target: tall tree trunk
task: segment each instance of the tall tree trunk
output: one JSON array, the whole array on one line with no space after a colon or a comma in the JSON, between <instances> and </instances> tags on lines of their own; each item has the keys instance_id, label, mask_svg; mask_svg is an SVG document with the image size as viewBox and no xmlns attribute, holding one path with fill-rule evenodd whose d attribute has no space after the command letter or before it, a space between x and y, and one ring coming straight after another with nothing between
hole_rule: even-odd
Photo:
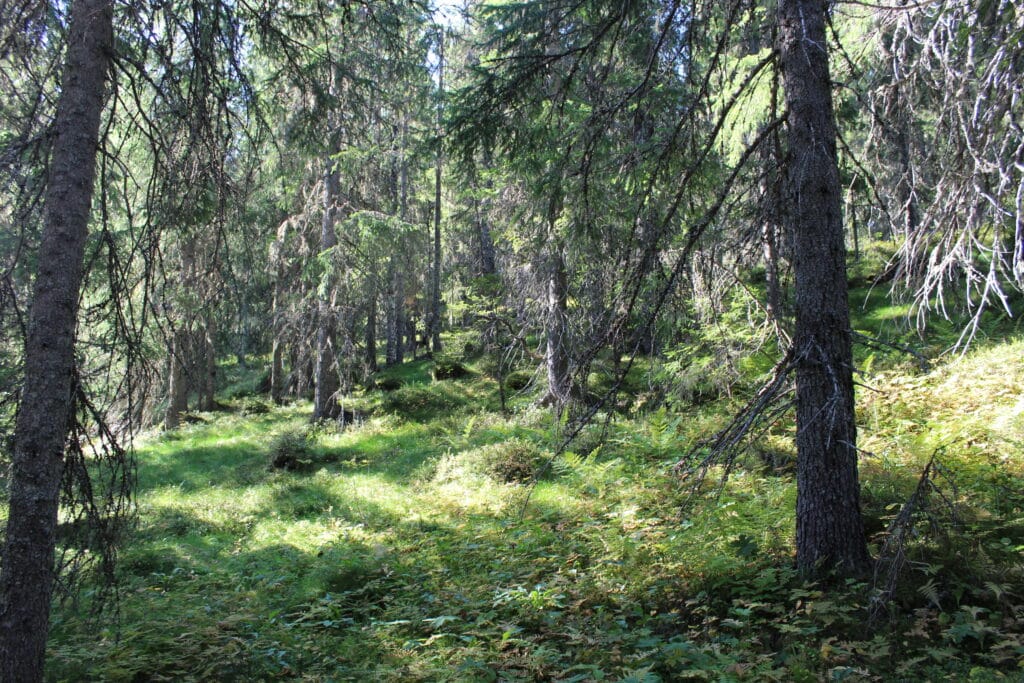
<instances>
[{"instance_id":1,"label":"tall tree trunk","mask_svg":"<svg viewBox=\"0 0 1024 683\"><path fill-rule=\"evenodd\" d=\"M313 420L333 418L338 415L338 404L336 398L339 389L338 376L335 369L336 361L336 349L334 313L331 303L331 286L323 287L318 299L318 317L315 376L314 381L315 387ZM325 251L337 246L337 235L335 229L338 199L340 195L340 183L335 161L329 160L326 165L324 176L324 210L321 227L320 251ZM328 272L325 276L329 280L333 280Z\"/></svg>"},{"instance_id":2,"label":"tall tree trunk","mask_svg":"<svg viewBox=\"0 0 1024 683\"><path fill-rule=\"evenodd\" d=\"M164 419L164 428L168 430L177 429L181 423L181 415L187 411L188 384L187 379L187 331L182 327L178 327L173 331L168 352L168 402Z\"/></svg>"},{"instance_id":3,"label":"tall tree trunk","mask_svg":"<svg viewBox=\"0 0 1024 683\"><path fill-rule=\"evenodd\" d=\"M386 328L386 362L388 366L402 363L404 359L404 349L403 338L405 327L405 286L401 255L406 247L404 237L400 237L390 255L388 267L388 294ZM408 116L403 111L400 139L399 154L393 175L394 183L392 190L394 197L394 208L403 224L407 220L408 198L408 160L406 152L408 129Z\"/></svg>"},{"instance_id":4,"label":"tall tree trunk","mask_svg":"<svg viewBox=\"0 0 1024 683\"><path fill-rule=\"evenodd\" d=\"M783 324L783 297L780 274L781 259L780 236L783 231L783 180L780 169L785 164L779 131L776 127L762 148L761 204L760 208L762 253L765 269L766 293L766 312L780 342L787 339ZM773 122L779 115L779 92L780 86L778 69L774 69L771 88L769 116ZM777 41L777 31L774 37Z\"/></svg>"},{"instance_id":5,"label":"tall tree trunk","mask_svg":"<svg viewBox=\"0 0 1024 683\"><path fill-rule=\"evenodd\" d=\"M779 19L781 68L788 111L788 136L789 228L794 239L794 271L796 283L796 327L794 343L797 356L797 565L807 574L834 570L846 575L864 572L870 563L860 511L850 325L834 119L825 32L826 0L779 0Z\"/></svg>"},{"instance_id":6,"label":"tall tree trunk","mask_svg":"<svg viewBox=\"0 0 1024 683\"><path fill-rule=\"evenodd\" d=\"M368 294L367 313L364 341L365 343L366 365L367 371L371 373L376 372L378 368L377 357L377 319L378 315L377 296L377 290L376 286L371 284Z\"/></svg>"},{"instance_id":7,"label":"tall tree trunk","mask_svg":"<svg viewBox=\"0 0 1024 683\"><path fill-rule=\"evenodd\" d=\"M546 365L549 388L546 400L560 409L569 403L571 393L571 383L568 347L568 315L567 311L568 291L568 283L564 256L561 245L556 243L552 246L548 265L547 284Z\"/></svg>"},{"instance_id":8,"label":"tall tree trunk","mask_svg":"<svg viewBox=\"0 0 1024 683\"><path fill-rule=\"evenodd\" d=\"M284 383L283 344L278 333L276 331L272 344L272 358L270 384L270 396L274 404L279 405L283 403Z\"/></svg>"},{"instance_id":9,"label":"tall tree trunk","mask_svg":"<svg viewBox=\"0 0 1024 683\"><path fill-rule=\"evenodd\" d=\"M281 281L282 277L281 266L277 267L277 276L275 280L272 306L273 326L272 357L270 383L270 396L274 404L278 405L282 404L285 389L284 358L284 344L282 338L279 304L282 293L282 286Z\"/></svg>"},{"instance_id":10,"label":"tall tree trunk","mask_svg":"<svg viewBox=\"0 0 1024 683\"><path fill-rule=\"evenodd\" d=\"M431 300L431 307L428 319L428 330L432 351L437 354L442 349L440 336L441 326L441 201L443 155L442 130L445 61L444 50L444 32L442 28L439 37L438 60L438 87L439 99L437 117L438 148L435 163L435 181L433 239L433 254Z\"/></svg>"},{"instance_id":11,"label":"tall tree trunk","mask_svg":"<svg viewBox=\"0 0 1024 683\"><path fill-rule=\"evenodd\" d=\"M75 331L84 252L95 178L95 166L106 78L113 49L111 0L77 0L72 3L67 52L55 122L55 137L45 198L44 220L24 357L25 380L15 428L8 517L0 584L0 679L9 683L30 683L42 680L55 568L54 563L55 537L64 451L73 409L72 385Z\"/></svg>"},{"instance_id":12,"label":"tall tree trunk","mask_svg":"<svg viewBox=\"0 0 1024 683\"><path fill-rule=\"evenodd\" d=\"M216 323L213 313L208 313L205 318L201 345L203 350L201 356L202 367L200 368L201 378L199 406L199 410L206 411L213 411L216 406L215 396L216 388L216 348L215 344L216 330Z\"/></svg>"},{"instance_id":13,"label":"tall tree trunk","mask_svg":"<svg viewBox=\"0 0 1024 683\"><path fill-rule=\"evenodd\" d=\"M478 197L474 197L474 209L477 226L479 245L480 273L484 275L490 275L497 272L496 257L490 222L490 193L493 188L493 182L489 175L492 163L490 153L486 152L483 161L483 171L488 174L483 184L483 189L486 194L482 199ZM480 191L478 179L473 167L474 174L473 181L475 190Z\"/></svg>"},{"instance_id":14,"label":"tall tree trunk","mask_svg":"<svg viewBox=\"0 0 1024 683\"><path fill-rule=\"evenodd\" d=\"M780 242L782 203L781 190L774 166L781 162L781 154L778 158L773 154L769 153L764 155L765 166L761 183L761 236L762 254L765 270L766 301L765 306L769 320L775 328L779 338L784 339L782 320L782 291L780 279Z\"/></svg>"},{"instance_id":15,"label":"tall tree trunk","mask_svg":"<svg viewBox=\"0 0 1024 683\"><path fill-rule=\"evenodd\" d=\"M394 365L404 361L404 347L403 342L405 293L403 275L400 267L397 263L397 256L393 254L390 260L389 268L390 274L390 287L386 325L386 365Z\"/></svg>"}]
</instances>

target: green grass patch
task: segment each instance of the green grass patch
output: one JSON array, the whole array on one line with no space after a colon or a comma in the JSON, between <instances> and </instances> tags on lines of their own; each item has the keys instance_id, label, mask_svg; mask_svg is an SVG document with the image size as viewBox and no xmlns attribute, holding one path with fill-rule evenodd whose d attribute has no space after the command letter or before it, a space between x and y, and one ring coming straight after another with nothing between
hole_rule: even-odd
<instances>
[{"instance_id":1,"label":"green grass patch","mask_svg":"<svg viewBox=\"0 0 1024 683\"><path fill-rule=\"evenodd\" d=\"M426 360L386 370L401 388L358 396L369 417L349 429L310 428L308 404L212 414L208 421L144 440L139 447L139 521L121 553L121 625L88 617L88 590L81 605L55 608L48 664L51 680L272 680L350 681L623 680L997 680L1018 677L1024 658L1024 447L1024 341L1012 340L939 362L926 374L883 357L864 377L859 399L864 505L875 551L883 546L887 526L916 487L924 463L937 451L943 467L905 550L910 561L881 620L865 626L879 592L870 583L808 584L793 572L794 500L792 425L783 423L764 435L723 485L712 475L695 498L671 467L694 443L721 427L746 390L696 406L670 406L590 426L563 456L551 461L560 427L547 410L522 403L507 415L498 412L495 381L482 376L434 382ZM734 366L752 387L771 365L755 357ZM276 452L293 453L300 466L290 469L271 466ZM628 381L634 390L661 367L645 367Z\"/></svg>"}]
</instances>

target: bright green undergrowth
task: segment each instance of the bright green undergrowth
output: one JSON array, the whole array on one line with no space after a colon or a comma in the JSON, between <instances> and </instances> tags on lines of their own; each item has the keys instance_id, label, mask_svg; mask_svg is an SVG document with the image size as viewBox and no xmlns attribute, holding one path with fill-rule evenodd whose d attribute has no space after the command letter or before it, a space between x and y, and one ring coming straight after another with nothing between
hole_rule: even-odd
<instances>
[{"instance_id":1,"label":"bright green undergrowth","mask_svg":"<svg viewBox=\"0 0 1024 683\"><path fill-rule=\"evenodd\" d=\"M393 370L390 390L368 392L352 402L366 419L344 431L307 426L308 404L272 408L252 398L230 398L230 408L174 433L152 436L139 446L139 523L121 552L122 593L119 628L108 616L88 617L88 591L79 605L56 608L48 665L53 680L312 680L316 681L661 680L1019 680L1024 662L1024 340L983 344L963 358L948 358L926 373L888 356L862 377L859 408L865 514L875 553L932 455L941 464L902 551L907 560L895 589L883 605L873 580L806 583L792 570L794 488L791 424L765 435L722 486L713 475L695 498L672 467L689 446L721 426L744 395L725 397L682 413L664 409L593 424L564 455L552 460L562 426L528 394L514 397L509 414L498 413L495 382L479 371L461 380L431 381L427 360ZM293 469L271 468L270 461L282 449L294 454Z\"/></svg>"}]
</instances>

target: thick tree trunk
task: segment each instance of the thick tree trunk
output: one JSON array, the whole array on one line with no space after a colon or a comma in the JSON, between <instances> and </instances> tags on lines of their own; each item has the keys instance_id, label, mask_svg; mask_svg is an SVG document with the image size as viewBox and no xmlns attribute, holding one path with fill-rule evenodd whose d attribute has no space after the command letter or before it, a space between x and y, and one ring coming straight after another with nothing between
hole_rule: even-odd
<instances>
[{"instance_id":1,"label":"thick tree trunk","mask_svg":"<svg viewBox=\"0 0 1024 683\"><path fill-rule=\"evenodd\" d=\"M339 409L336 397L339 387L336 369L335 331L334 312L331 303L331 287L327 287L321 294L318 301L318 319L315 376L314 380L315 386L313 420L336 418ZM335 231L338 198L340 194L340 184L337 169L334 161L328 161L324 175L324 213L322 219L320 249L325 251L337 245L337 235Z\"/></svg>"},{"instance_id":2,"label":"thick tree trunk","mask_svg":"<svg viewBox=\"0 0 1024 683\"><path fill-rule=\"evenodd\" d=\"M42 680L54 575L55 534L65 445L72 416L72 384L75 331L84 252L95 177L95 165L106 78L112 54L112 3L108 0L77 0L72 4L66 60L56 118L55 135L46 194L44 222L25 350L25 381L15 429L8 518L0 583L0 680L10 683L29 683Z\"/></svg>"},{"instance_id":3,"label":"thick tree trunk","mask_svg":"<svg viewBox=\"0 0 1024 683\"><path fill-rule=\"evenodd\" d=\"M789 229L794 239L794 270L796 282L797 422L797 565L809 575L832 569L844 574L864 573L870 563L860 511L850 326L834 120L825 28L827 4L824 0L781 0L779 5L780 53L782 74L788 110Z\"/></svg>"}]
</instances>

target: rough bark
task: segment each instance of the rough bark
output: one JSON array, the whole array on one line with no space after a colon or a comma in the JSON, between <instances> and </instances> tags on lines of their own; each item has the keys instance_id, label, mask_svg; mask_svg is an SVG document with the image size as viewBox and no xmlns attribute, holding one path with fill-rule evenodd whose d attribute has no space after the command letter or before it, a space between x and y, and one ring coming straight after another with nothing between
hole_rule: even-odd
<instances>
[{"instance_id":1,"label":"rough bark","mask_svg":"<svg viewBox=\"0 0 1024 683\"><path fill-rule=\"evenodd\" d=\"M180 327L173 331L168 354L168 402L164 419L164 429L173 430L180 426L182 414L187 411L188 387L186 365L187 345L187 332Z\"/></svg>"},{"instance_id":2,"label":"rough bark","mask_svg":"<svg viewBox=\"0 0 1024 683\"><path fill-rule=\"evenodd\" d=\"M386 326L386 365L392 365L402 363L404 359L404 346L402 342L404 326L404 308L405 296L403 275L400 267L396 264L397 256L392 255L389 267L390 273L390 287Z\"/></svg>"},{"instance_id":3,"label":"rough bark","mask_svg":"<svg viewBox=\"0 0 1024 683\"><path fill-rule=\"evenodd\" d=\"M336 397L339 387L337 374L335 370L336 358L335 322L330 297L330 287L325 287L318 297L318 318L314 386L314 405L313 420L336 418L339 409ZM337 235L335 231L338 198L340 194L340 182L335 162L329 161L326 166L324 176L324 211L321 226L320 251L325 251L337 245Z\"/></svg>"},{"instance_id":4,"label":"rough bark","mask_svg":"<svg viewBox=\"0 0 1024 683\"><path fill-rule=\"evenodd\" d=\"M779 5L780 61L788 113L788 227L793 238L796 305L795 347L797 354L797 565L809 575L833 569L844 575L864 572L869 564L859 499L850 324L847 294L845 251L836 150L836 133L831 93L825 26L827 3L823 0L782 0Z\"/></svg>"},{"instance_id":5,"label":"rough bark","mask_svg":"<svg viewBox=\"0 0 1024 683\"><path fill-rule=\"evenodd\" d=\"M433 253L431 295L431 304L428 329L432 351L438 354L442 348L440 335L441 327L441 259L442 255L441 244L441 200L443 156L441 142L443 108L439 103L437 128L438 138L438 146L435 164L435 184L433 234ZM438 60L439 96L444 97L444 34L443 29L440 34Z\"/></svg>"},{"instance_id":6,"label":"rough bark","mask_svg":"<svg viewBox=\"0 0 1024 683\"><path fill-rule=\"evenodd\" d=\"M568 404L571 393L571 382L568 343L568 315L567 311L568 285L564 255L560 245L552 246L547 277L547 300L546 353L545 357L549 389L546 400L560 408Z\"/></svg>"},{"instance_id":7,"label":"rough bark","mask_svg":"<svg viewBox=\"0 0 1024 683\"><path fill-rule=\"evenodd\" d=\"M72 387L75 331L84 252L95 177L96 158L106 78L112 54L112 3L108 0L78 0L73 3L44 210L44 222L25 349L25 381L15 429L8 519L0 584L0 681L26 683L42 680L54 575L55 534L65 445L72 416Z\"/></svg>"},{"instance_id":8,"label":"rough bark","mask_svg":"<svg viewBox=\"0 0 1024 683\"><path fill-rule=\"evenodd\" d=\"M779 236L782 229L781 223L782 201L780 183L776 176L775 167L781 159L781 154L776 155L770 151L764 155L765 168L761 183L761 238L762 254L765 270L766 297L765 308L769 319L776 329L778 336L782 339L782 291L780 279L780 264L781 258ZM765 150L772 150L769 145Z\"/></svg>"},{"instance_id":9,"label":"rough bark","mask_svg":"<svg viewBox=\"0 0 1024 683\"><path fill-rule=\"evenodd\" d=\"M201 380L199 404L199 410L210 411L214 410L216 406L215 396L216 390L216 348L215 344L216 330L216 323L213 314L208 314L204 323L203 336L201 342L203 351L201 355L202 367L199 371L202 373Z\"/></svg>"},{"instance_id":10,"label":"rough bark","mask_svg":"<svg viewBox=\"0 0 1024 683\"><path fill-rule=\"evenodd\" d=\"M366 368L369 373L376 372L378 368L377 357L377 322L378 312L376 287L370 286L368 291L367 316L364 339L365 347Z\"/></svg>"},{"instance_id":11,"label":"rough bark","mask_svg":"<svg viewBox=\"0 0 1024 683\"><path fill-rule=\"evenodd\" d=\"M480 271L481 275L491 275L497 273L497 262L490 221L490 195L493 190L493 182L489 176L492 164L490 154L486 153L483 160L483 171L489 174L483 184L484 198L474 198L474 210L476 219L479 244L479 251ZM473 180L474 188L479 191L478 180L473 168L474 176Z\"/></svg>"},{"instance_id":12,"label":"rough bark","mask_svg":"<svg viewBox=\"0 0 1024 683\"><path fill-rule=\"evenodd\" d=\"M272 358L270 384L270 396L274 404L279 405L283 403L284 387L283 343L276 334L272 344Z\"/></svg>"}]
</instances>

